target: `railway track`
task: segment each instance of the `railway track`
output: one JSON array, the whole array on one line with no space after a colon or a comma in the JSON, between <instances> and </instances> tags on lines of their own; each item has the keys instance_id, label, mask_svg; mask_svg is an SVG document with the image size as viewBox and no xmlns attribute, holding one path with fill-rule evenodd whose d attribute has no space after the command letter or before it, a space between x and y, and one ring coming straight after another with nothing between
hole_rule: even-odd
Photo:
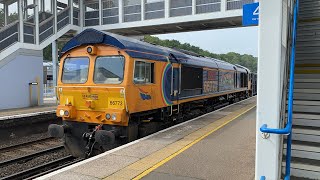
<instances>
[{"instance_id":1,"label":"railway track","mask_svg":"<svg viewBox=\"0 0 320 180\"><path fill-rule=\"evenodd\" d=\"M79 161L81 159L77 159L71 156L65 151L61 141L53 138L45 138L18 144L2 148L0 148L0 179L31 179L41 175L58 169L71 164Z\"/></svg>"},{"instance_id":2,"label":"railway track","mask_svg":"<svg viewBox=\"0 0 320 180\"><path fill-rule=\"evenodd\" d=\"M27 146L40 143L43 142L45 142L49 140L53 140L55 138L47 137L45 138L39 139L26 142L17 144L14 145L1 148L0 147L0 152L8 151L14 149L16 149L20 147Z\"/></svg>"},{"instance_id":3,"label":"railway track","mask_svg":"<svg viewBox=\"0 0 320 180\"><path fill-rule=\"evenodd\" d=\"M83 160L84 159L78 159L70 155L63 157L47 163L30 168L20 172L15 173L11 175L1 178L1 180L18 179L33 179L35 178L46 174L57 170Z\"/></svg>"}]
</instances>

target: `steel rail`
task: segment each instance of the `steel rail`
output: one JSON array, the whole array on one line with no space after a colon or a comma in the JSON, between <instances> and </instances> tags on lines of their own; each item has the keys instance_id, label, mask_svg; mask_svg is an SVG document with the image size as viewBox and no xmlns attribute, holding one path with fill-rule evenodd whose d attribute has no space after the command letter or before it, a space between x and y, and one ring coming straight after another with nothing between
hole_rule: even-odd
<instances>
[{"instance_id":1,"label":"steel rail","mask_svg":"<svg viewBox=\"0 0 320 180\"><path fill-rule=\"evenodd\" d=\"M49 153L63 149L64 149L64 146L62 145L54 147L53 148L47 149L30 154L16 158L3 161L0 162L0 167L3 167L7 165L17 163L17 162L30 160L34 158L42 155L45 154Z\"/></svg>"},{"instance_id":2,"label":"steel rail","mask_svg":"<svg viewBox=\"0 0 320 180\"><path fill-rule=\"evenodd\" d=\"M15 179L25 179L27 178L32 179L36 177L38 177L44 174L44 173L48 173L66 166L80 161L83 159L80 159L76 161L74 161L76 158L70 155L47 163L31 168L14 174L13 174L0 179L2 180Z\"/></svg>"},{"instance_id":3,"label":"steel rail","mask_svg":"<svg viewBox=\"0 0 320 180\"><path fill-rule=\"evenodd\" d=\"M51 139L55 139L51 137L46 137L48 138L44 138L32 141L21 143L10 146L5 147L1 148L0 147L0 152L5 151L7 151L11 149L15 149L19 147L24 146L30 145L36 143L44 142Z\"/></svg>"}]
</instances>

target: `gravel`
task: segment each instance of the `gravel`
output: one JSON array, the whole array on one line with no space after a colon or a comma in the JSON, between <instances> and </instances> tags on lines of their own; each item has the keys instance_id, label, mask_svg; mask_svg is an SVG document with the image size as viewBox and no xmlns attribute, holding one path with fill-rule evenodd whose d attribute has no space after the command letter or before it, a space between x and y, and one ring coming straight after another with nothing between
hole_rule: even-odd
<instances>
[{"instance_id":1,"label":"gravel","mask_svg":"<svg viewBox=\"0 0 320 180\"><path fill-rule=\"evenodd\" d=\"M11 139L7 141L0 141L0 148L3 148L11 146L18 144L24 143L37 140L47 138L48 136L48 134L46 133L41 133L39 134L35 134L28 136L16 138Z\"/></svg>"},{"instance_id":2,"label":"gravel","mask_svg":"<svg viewBox=\"0 0 320 180\"><path fill-rule=\"evenodd\" d=\"M37 166L65 157L69 155L65 150L59 150L55 152L54 152L41 156L37 157L25 162L21 162L13 164L0 168L0 178L20 172L34 167Z\"/></svg>"}]
</instances>

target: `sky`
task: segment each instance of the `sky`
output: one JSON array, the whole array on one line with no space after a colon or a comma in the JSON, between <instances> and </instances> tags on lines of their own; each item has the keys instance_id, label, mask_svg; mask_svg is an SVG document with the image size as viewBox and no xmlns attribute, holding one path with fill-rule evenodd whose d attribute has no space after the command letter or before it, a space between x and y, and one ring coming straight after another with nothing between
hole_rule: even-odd
<instances>
[{"instance_id":1,"label":"sky","mask_svg":"<svg viewBox=\"0 0 320 180\"><path fill-rule=\"evenodd\" d=\"M258 56L258 27L244 27L240 28L233 28L216 30L198 31L194 32L176 33L159 35L155 35L161 39L174 39L179 41L183 43L190 43L191 45L198 46L203 49L207 50L213 53L221 54L223 53L234 52L242 54L248 54L252 55L256 57Z\"/></svg>"}]
</instances>

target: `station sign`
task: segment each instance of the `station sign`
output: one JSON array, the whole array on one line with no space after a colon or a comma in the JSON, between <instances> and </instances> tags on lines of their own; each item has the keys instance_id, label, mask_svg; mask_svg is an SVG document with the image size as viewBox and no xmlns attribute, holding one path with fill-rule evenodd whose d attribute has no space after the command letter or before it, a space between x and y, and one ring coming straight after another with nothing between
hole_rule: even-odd
<instances>
[{"instance_id":1,"label":"station sign","mask_svg":"<svg viewBox=\"0 0 320 180\"><path fill-rule=\"evenodd\" d=\"M247 4L243 5L243 12L242 25L245 26L257 26L259 23L259 2L257 2L255 3Z\"/></svg>"}]
</instances>

